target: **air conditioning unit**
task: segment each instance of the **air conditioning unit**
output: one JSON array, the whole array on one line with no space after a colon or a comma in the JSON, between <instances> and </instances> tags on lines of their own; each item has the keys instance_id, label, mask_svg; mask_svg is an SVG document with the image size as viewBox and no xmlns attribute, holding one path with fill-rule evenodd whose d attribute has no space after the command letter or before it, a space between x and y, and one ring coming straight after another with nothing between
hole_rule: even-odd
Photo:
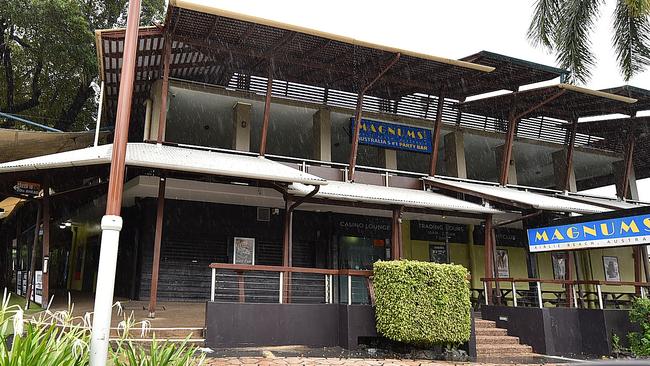
<instances>
[{"instance_id":1,"label":"air conditioning unit","mask_svg":"<svg viewBox=\"0 0 650 366\"><path fill-rule=\"evenodd\" d=\"M270 208L264 207L257 207L257 221L265 222L269 222L270 220L271 212Z\"/></svg>"}]
</instances>

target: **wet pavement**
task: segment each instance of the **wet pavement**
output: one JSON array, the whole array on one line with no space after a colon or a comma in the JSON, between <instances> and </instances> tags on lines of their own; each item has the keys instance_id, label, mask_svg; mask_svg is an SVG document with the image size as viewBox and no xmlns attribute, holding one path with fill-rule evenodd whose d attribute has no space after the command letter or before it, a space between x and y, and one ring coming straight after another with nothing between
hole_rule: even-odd
<instances>
[{"instance_id":1,"label":"wet pavement","mask_svg":"<svg viewBox=\"0 0 650 366\"><path fill-rule=\"evenodd\" d=\"M480 363L450 362L441 361L419 360L378 359L372 359L350 358L346 359L336 358L297 357L296 357L225 357L221 358L210 358L206 359L206 365L211 366L240 365L255 365L266 366L277 365L330 365L353 366L444 366L463 365L472 366L476 365L491 366L502 365L504 364ZM549 363L544 365L551 366Z\"/></svg>"}]
</instances>

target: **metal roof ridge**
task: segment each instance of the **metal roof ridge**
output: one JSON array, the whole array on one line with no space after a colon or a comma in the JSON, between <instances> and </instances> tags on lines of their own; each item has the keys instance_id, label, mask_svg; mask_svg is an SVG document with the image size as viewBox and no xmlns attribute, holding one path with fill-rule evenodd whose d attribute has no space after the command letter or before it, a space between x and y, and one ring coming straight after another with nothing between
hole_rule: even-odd
<instances>
[{"instance_id":1,"label":"metal roof ridge","mask_svg":"<svg viewBox=\"0 0 650 366\"><path fill-rule=\"evenodd\" d=\"M233 19L255 23L287 30L311 35L360 46L382 50L387 52L400 53L405 55L475 70L486 72L495 71L494 67L487 66L464 61L441 57L412 50L407 50L396 47L374 43L339 34L336 34L315 29L256 16L224 9L210 4L209 1L195 0L170 0L168 5L176 7Z\"/></svg>"},{"instance_id":2,"label":"metal roof ridge","mask_svg":"<svg viewBox=\"0 0 650 366\"><path fill-rule=\"evenodd\" d=\"M477 55L490 57L499 60L507 62L515 63L523 66L530 67L545 71L559 74L559 76L570 73L569 70L536 62L530 61L524 59L511 56L491 51L485 50L480 51L475 53L476 54L469 55L460 59L461 60L467 59L473 56L477 56Z\"/></svg>"}]
</instances>

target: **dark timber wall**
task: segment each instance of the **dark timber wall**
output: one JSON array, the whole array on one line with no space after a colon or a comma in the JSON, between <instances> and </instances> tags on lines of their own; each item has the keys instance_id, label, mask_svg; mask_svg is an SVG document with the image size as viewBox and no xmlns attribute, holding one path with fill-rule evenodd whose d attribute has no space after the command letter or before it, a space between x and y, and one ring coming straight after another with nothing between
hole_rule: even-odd
<instances>
[{"instance_id":1,"label":"dark timber wall","mask_svg":"<svg viewBox=\"0 0 650 366\"><path fill-rule=\"evenodd\" d=\"M231 347L287 345L302 345L322 347L337 346L353 349L357 347L359 337L376 337L374 307L367 305L316 304L259 304L206 302L206 346L218 348Z\"/></svg>"},{"instance_id":2,"label":"dark timber wall","mask_svg":"<svg viewBox=\"0 0 650 366\"><path fill-rule=\"evenodd\" d=\"M161 246L161 252L158 296L160 301L204 301L209 299L211 273L208 265L213 262L224 263L232 263L232 243L234 237L251 237L256 239L255 264L264 265L282 265L282 234L284 213L282 209L276 214L271 214L270 221L257 221L257 208L253 207L182 201L167 199L165 203L163 238ZM329 226L327 215L297 211L294 216L293 266L327 268ZM155 225L155 199L147 199L140 202L142 214L140 238L140 280L137 296L141 300L149 299Z\"/></svg>"},{"instance_id":3,"label":"dark timber wall","mask_svg":"<svg viewBox=\"0 0 650 366\"><path fill-rule=\"evenodd\" d=\"M623 347L628 346L626 335L630 332L639 330L629 320L628 310L608 310L557 308L540 308L489 306L482 306L481 312L484 319L496 321L497 326L508 330L508 334L519 337L522 342L531 346L535 352L549 355L562 356L584 355L589 356L600 356L612 354L612 334L619 335Z\"/></svg>"}]
</instances>

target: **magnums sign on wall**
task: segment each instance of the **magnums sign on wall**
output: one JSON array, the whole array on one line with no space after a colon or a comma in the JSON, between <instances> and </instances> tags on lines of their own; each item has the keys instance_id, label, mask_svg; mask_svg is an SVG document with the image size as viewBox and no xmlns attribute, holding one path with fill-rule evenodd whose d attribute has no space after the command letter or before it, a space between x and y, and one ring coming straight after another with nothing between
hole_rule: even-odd
<instances>
[{"instance_id":1,"label":"magnums sign on wall","mask_svg":"<svg viewBox=\"0 0 650 366\"><path fill-rule=\"evenodd\" d=\"M432 149L431 140L431 130L424 128L403 125L385 122L370 120L361 118L359 141L360 144L370 145L384 148L427 153L431 153ZM351 127L351 131L354 131L354 118L350 118Z\"/></svg>"},{"instance_id":2,"label":"magnums sign on wall","mask_svg":"<svg viewBox=\"0 0 650 366\"><path fill-rule=\"evenodd\" d=\"M563 225L529 229L527 230L530 252L595 248L640 245L650 243L650 212L645 214L572 223Z\"/></svg>"}]
</instances>

